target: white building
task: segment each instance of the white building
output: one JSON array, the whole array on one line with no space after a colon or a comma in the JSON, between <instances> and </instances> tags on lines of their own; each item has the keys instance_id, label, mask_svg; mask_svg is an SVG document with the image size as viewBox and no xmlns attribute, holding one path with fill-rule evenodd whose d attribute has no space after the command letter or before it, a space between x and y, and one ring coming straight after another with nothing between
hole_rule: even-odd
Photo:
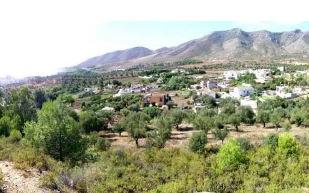
<instances>
[{"instance_id":1,"label":"white building","mask_svg":"<svg viewBox=\"0 0 309 193\"><path fill-rule=\"evenodd\" d=\"M253 70L252 72L255 76L256 77L255 81L258 83L264 83L269 80L270 80L270 76L271 72L270 69L256 69L258 70Z\"/></svg>"},{"instance_id":2,"label":"white building","mask_svg":"<svg viewBox=\"0 0 309 193\"><path fill-rule=\"evenodd\" d=\"M239 71L225 71L223 74L223 75L226 80L237 79L239 77L240 73Z\"/></svg>"},{"instance_id":3,"label":"white building","mask_svg":"<svg viewBox=\"0 0 309 193\"><path fill-rule=\"evenodd\" d=\"M233 97L238 98L242 97L249 96L254 93L254 88L249 84L242 84L242 86L236 87L234 89L232 93L231 94Z\"/></svg>"},{"instance_id":4,"label":"white building","mask_svg":"<svg viewBox=\"0 0 309 193\"><path fill-rule=\"evenodd\" d=\"M290 90L288 86L276 86L276 91L275 91L277 96L282 97L280 98L286 99L293 98L297 96L297 94L293 93L291 89Z\"/></svg>"},{"instance_id":5,"label":"white building","mask_svg":"<svg viewBox=\"0 0 309 193\"><path fill-rule=\"evenodd\" d=\"M206 83L207 88L212 89L218 88L218 86L217 81L212 80L208 80Z\"/></svg>"},{"instance_id":6,"label":"white building","mask_svg":"<svg viewBox=\"0 0 309 193\"><path fill-rule=\"evenodd\" d=\"M230 71L225 71L223 74L223 75L226 80L237 79L242 75L247 74L245 73L250 73L255 75L256 79L257 82L264 83L268 80L270 79L270 75L271 73L270 69L259 69L255 70L249 69L248 70Z\"/></svg>"},{"instance_id":7,"label":"white building","mask_svg":"<svg viewBox=\"0 0 309 193\"><path fill-rule=\"evenodd\" d=\"M229 87L229 84L226 82L220 82L219 84L218 82L218 87L222 89L225 89Z\"/></svg>"},{"instance_id":8,"label":"white building","mask_svg":"<svg viewBox=\"0 0 309 193\"><path fill-rule=\"evenodd\" d=\"M114 112L116 110L112 107L105 107L101 109L103 110L101 111L105 111Z\"/></svg>"},{"instance_id":9,"label":"white building","mask_svg":"<svg viewBox=\"0 0 309 193\"><path fill-rule=\"evenodd\" d=\"M90 87L92 88L88 87L90 88L84 88L84 92L91 92L95 94L98 94L100 91L101 90L97 87Z\"/></svg>"}]
</instances>

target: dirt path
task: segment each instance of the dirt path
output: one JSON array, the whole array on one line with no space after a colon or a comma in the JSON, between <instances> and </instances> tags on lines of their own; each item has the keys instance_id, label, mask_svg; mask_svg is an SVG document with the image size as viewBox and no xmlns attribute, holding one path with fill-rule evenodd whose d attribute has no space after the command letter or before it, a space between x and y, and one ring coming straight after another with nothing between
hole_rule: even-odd
<instances>
[{"instance_id":1,"label":"dirt path","mask_svg":"<svg viewBox=\"0 0 309 193\"><path fill-rule=\"evenodd\" d=\"M2 171L4 178L4 191L8 193L51 193L51 191L46 190L39 187L39 179L40 175L38 171L33 170L25 171L19 170L14 168L12 163L10 162L4 161L0 161L0 168Z\"/></svg>"}]
</instances>

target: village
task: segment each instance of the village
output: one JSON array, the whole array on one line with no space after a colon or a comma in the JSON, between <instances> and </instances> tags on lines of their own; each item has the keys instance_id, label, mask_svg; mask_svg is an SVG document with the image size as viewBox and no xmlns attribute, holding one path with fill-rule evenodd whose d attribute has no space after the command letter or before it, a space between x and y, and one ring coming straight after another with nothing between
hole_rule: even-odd
<instances>
[{"instance_id":1,"label":"village","mask_svg":"<svg viewBox=\"0 0 309 193\"><path fill-rule=\"evenodd\" d=\"M113 97L118 97L130 94L140 94L144 96L144 104L149 105L158 106L164 108L168 108L167 105L169 103L183 109L193 109L196 113L198 109L206 108L203 104L195 101L194 97L208 96L216 100L217 103L220 103L220 99L232 98L238 100L241 106L249 106L256 112L258 103L270 98L274 98L279 97L288 100L307 96L309 93L309 86L307 85L296 84L292 85L281 83L283 84L277 84L272 89L258 90L251 84L252 80L242 81L235 84L235 82L245 76L252 75L255 85L264 85L275 79L281 79L289 81L309 76L309 70L301 71L297 71L294 73L288 73L284 71L284 67L278 67L277 71L280 75L273 75L270 69L251 69L235 71L237 70L223 71L220 76L208 78L207 74L190 76L194 78L196 83L194 84L189 84L188 87L180 90L176 90L167 91L162 87L163 83L161 78L157 78L157 80L149 84L143 84L139 81L135 83L131 83L128 87L121 86L116 88L113 84L107 84L102 90L98 87L88 87L83 90L84 93L90 93L95 95L106 92L114 92ZM174 69L170 73L180 76L186 76L187 72L183 69ZM144 80L153 79L153 76L140 76L139 79ZM110 107L104 107L107 109L113 109Z\"/></svg>"}]
</instances>

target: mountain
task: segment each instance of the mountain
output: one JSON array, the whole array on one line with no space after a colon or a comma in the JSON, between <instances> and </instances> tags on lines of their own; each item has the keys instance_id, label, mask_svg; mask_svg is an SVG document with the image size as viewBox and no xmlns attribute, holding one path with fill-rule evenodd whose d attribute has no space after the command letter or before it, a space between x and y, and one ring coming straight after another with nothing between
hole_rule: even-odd
<instances>
[{"instance_id":1,"label":"mountain","mask_svg":"<svg viewBox=\"0 0 309 193\"><path fill-rule=\"evenodd\" d=\"M216 31L201 38L189 41L174 47L169 48L165 47L155 50L151 50L144 47L138 47L125 50L116 51L92 58L79 65L79 67L92 67L101 68L107 70L121 68L125 68L139 64L151 64L159 62L167 62L178 61L189 58L210 61L219 60L224 62L239 60L259 60L285 58L295 58L305 60L309 57L309 32L304 32L300 30L296 30L287 32L272 32L264 30L261 31L247 32L237 28L224 31Z\"/></svg>"},{"instance_id":2,"label":"mountain","mask_svg":"<svg viewBox=\"0 0 309 193\"><path fill-rule=\"evenodd\" d=\"M101 56L97 56L89 59L85 61L78 65L78 67L83 68L95 67L95 66L113 63L123 62L143 57L154 54L155 53L151 50L147 48L143 47L135 47L133 48L132 48L124 50L120 50L113 52L107 53Z\"/></svg>"}]
</instances>

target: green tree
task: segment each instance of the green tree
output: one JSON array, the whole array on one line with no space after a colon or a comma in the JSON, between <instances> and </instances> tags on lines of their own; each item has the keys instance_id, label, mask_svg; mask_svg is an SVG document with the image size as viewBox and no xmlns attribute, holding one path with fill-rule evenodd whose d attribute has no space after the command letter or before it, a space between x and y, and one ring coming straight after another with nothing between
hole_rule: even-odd
<instances>
[{"instance_id":1,"label":"green tree","mask_svg":"<svg viewBox=\"0 0 309 193\"><path fill-rule=\"evenodd\" d=\"M216 128L212 130L212 132L214 135L216 139L221 140L222 143L222 145L229 132L227 128L225 127L223 128Z\"/></svg>"},{"instance_id":2,"label":"green tree","mask_svg":"<svg viewBox=\"0 0 309 193\"><path fill-rule=\"evenodd\" d=\"M152 106L148 107L145 107L143 110L144 114L145 113L152 118L154 118L160 115L161 113L161 111L158 107Z\"/></svg>"},{"instance_id":3,"label":"green tree","mask_svg":"<svg viewBox=\"0 0 309 193\"><path fill-rule=\"evenodd\" d=\"M253 124L255 121L255 114L252 109L251 107L243 106L239 108L239 114L241 118L241 121L244 123L249 124Z\"/></svg>"},{"instance_id":4,"label":"green tree","mask_svg":"<svg viewBox=\"0 0 309 193\"><path fill-rule=\"evenodd\" d=\"M284 112L282 108L277 108L271 113L270 118L270 122L278 129L280 125L280 124L283 120L284 114Z\"/></svg>"},{"instance_id":5,"label":"green tree","mask_svg":"<svg viewBox=\"0 0 309 193\"><path fill-rule=\"evenodd\" d=\"M121 135L121 134L124 130L125 132L125 127L123 123L121 122L117 122L119 123L114 124L112 130L114 132L118 133L119 135L120 137Z\"/></svg>"},{"instance_id":6,"label":"green tree","mask_svg":"<svg viewBox=\"0 0 309 193\"><path fill-rule=\"evenodd\" d=\"M203 96L201 99L202 104L207 108L210 109L208 108L213 108L217 106L215 99L213 97L206 95L207 96Z\"/></svg>"},{"instance_id":7,"label":"green tree","mask_svg":"<svg viewBox=\"0 0 309 193\"><path fill-rule=\"evenodd\" d=\"M12 129L15 129L11 127L13 126L12 125L11 118L7 116L3 116L0 120L0 135L3 136L7 136L5 137L9 136L10 133Z\"/></svg>"},{"instance_id":8,"label":"green tree","mask_svg":"<svg viewBox=\"0 0 309 193\"><path fill-rule=\"evenodd\" d=\"M201 132L193 133L193 134L191 138L190 137L189 145L189 149L194 152L196 153L200 153L200 154L204 152L205 150L205 146L207 143L207 134L203 131L199 131Z\"/></svg>"},{"instance_id":9,"label":"green tree","mask_svg":"<svg viewBox=\"0 0 309 193\"><path fill-rule=\"evenodd\" d=\"M166 141L170 138L172 129L172 124L170 120L164 117L160 117L154 120L154 130L150 131L148 135L148 139L147 141L148 145L160 148L163 148L165 145Z\"/></svg>"},{"instance_id":10,"label":"green tree","mask_svg":"<svg viewBox=\"0 0 309 193\"><path fill-rule=\"evenodd\" d=\"M19 129L21 130L24 125L27 121L32 121L36 119L36 109L33 95L29 89L25 87L23 87L20 89L12 92L12 93L9 100L9 110L12 118L13 117L17 115L18 115L20 119L20 124Z\"/></svg>"},{"instance_id":11,"label":"green tree","mask_svg":"<svg viewBox=\"0 0 309 193\"><path fill-rule=\"evenodd\" d=\"M103 128L105 124L106 126L108 121L105 119L100 119L98 115L94 112L90 111L84 111L86 112L82 112L80 116L80 123L82 131L88 133L94 131L98 131L102 129L104 129Z\"/></svg>"},{"instance_id":12,"label":"green tree","mask_svg":"<svg viewBox=\"0 0 309 193\"><path fill-rule=\"evenodd\" d=\"M126 118L125 116L124 122L123 122L126 127L126 129L127 131L134 140L137 147L139 147L139 145L138 141L140 138L144 138L146 135L147 126L149 121L150 121L150 117L146 114L142 112L131 112Z\"/></svg>"},{"instance_id":13,"label":"green tree","mask_svg":"<svg viewBox=\"0 0 309 193\"><path fill-rule=\"evenodd\" d=\"M36 108L37 108L41 109L43 104L43 103L47 101L46 95L44 91L45 90L39 89L37 91L36 89L34 93L34 97Z\"/></svg>"},{"instance_id":14,"label":"green tree","mask_svg":"<svg viewBox=\"0 0 309 193\"><path fill-rule=\"evenodd\" d=\"M72 95L68 94L64 94L60 96L60 100L63 102L61 103L68 104L71 106L73 106L73 104L75 101L74 97Z\"/></svg>"},{"instance_id":15,"label":"green tree","mask_svg":"<svg viewBox=\"0 0 309 193\"><path fill-rule=\"evenodd\" d=\"M26 139L37 148L42 149L46 153L50 155L56 159L61 161L68 160L72 162L75 162L79 160L83 157L86 147L85 141L82 138L79 131L78 124L73 118L69 115L68 110L61 102L57 101L53 102L46 102L38 113L38 121L27 124L25 128L25 135Z\"/></svg>"},{"instance_id":16,"label":"green tree","mask_svg":"<svg viewBox=\"0 0 309 193\"><path fill-rule=\"evenodd\" d=\"M225 102L224 100L224 104L221 104L220 102L221 109L221 113L223 113L229 115L234 114L236 111L236 107L234 102Z\"/></svg>"},{"instance_id":17,"label":"green tree","mask_svg":"<svg viewBox=\"0 0 309 193\"><path fill-rule=\"evenodd\" d=\"M207 116L199 115L198 116L197 115L193 121L193 125L196 130L201 130L205 132L206 133L215 126L214 119L215 118Z\"/></svg>"},{"instance_id":18,"label":"green tree","mask_svg":"<svg viewBox=\"0 0 309 193\"><path fill-rule=\"evenodd\" d=\"M259 108L257 115L256 120L257 118L257 122L262 123L264 128L266 127L266 122L267 124L270 120L270 112L268 110L260 109Z\"/></svg>"},{"instance_id":19,"label":"green tree","mask_svg":"<svg viewBox=\"0 0 309 193\"><path fill-rule=\"evenodd\" d=\"M238 132L239 130L238 126L239 126L241 122L241 118L239 114L238 113L234 113L230 115L228 119L229 119L229 123L233 125L234 126L236 131Z\"/></svg>"},{"instance_id":20,"label":"green tree","mask_svg":"<svg viewBox=\"0 0 309 193\"><path fill-rule=\"evenodd\" d=\"M170 115L171 120L172 124L176 127L177 130L179 127L179 126L182 122L187 116L187 114L183 111L179 109L176 109L172 110L172 111Z\"/></svg>"}]
</instances>

